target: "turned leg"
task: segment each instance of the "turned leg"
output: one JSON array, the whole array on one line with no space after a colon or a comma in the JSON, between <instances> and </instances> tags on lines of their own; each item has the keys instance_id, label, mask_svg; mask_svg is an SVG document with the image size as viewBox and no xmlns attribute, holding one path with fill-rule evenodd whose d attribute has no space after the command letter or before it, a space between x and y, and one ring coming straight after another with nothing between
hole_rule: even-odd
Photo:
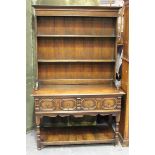
<instances>
[{"instance_id":1,"label":"turned leg","mask_svg":"<svg viewBox=\"0 0 155 155\"><path fill-rule=\"evenodd\" d=\"M118 145L119 139L118 135L119 133L119 126L120 118L120 114L117 114L116 117L116 122L115 135L115 145Z\"/></svg>"},{"instance_id":2,"label":"turned leg","mask_svg":"<svg viewBox=\"0 0 155 155\"><path fill-rule=\"evenodd\" d=\"M41 146L42 148L41 144L40 133L40 118L41 120L40 116L36 116L36 127L37 141L37 146L38 150L41 150Z\"/></svg>"}]
</instances>

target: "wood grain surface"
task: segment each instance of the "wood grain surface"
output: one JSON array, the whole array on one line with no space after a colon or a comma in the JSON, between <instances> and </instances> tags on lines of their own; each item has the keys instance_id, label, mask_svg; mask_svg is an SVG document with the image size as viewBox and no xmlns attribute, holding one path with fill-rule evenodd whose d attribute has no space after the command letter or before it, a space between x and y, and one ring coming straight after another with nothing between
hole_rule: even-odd
<instances>
[{"instance_id":1,"label":"wood grain surface","mask_svg":"<svg viewBox=\"0 0 155 155\"><path fill-rule=\"evenodd\" d=\"M47 145L59 145L76 144L83 144L100 143L113 143L114 141L114 132L112 128L108 127L91 127L93 126L88 127L84 127L80 126L82 127L74 127L50 128L42 128L41 131L41 136L42 144Z\"/></svg>"}]
</instances>

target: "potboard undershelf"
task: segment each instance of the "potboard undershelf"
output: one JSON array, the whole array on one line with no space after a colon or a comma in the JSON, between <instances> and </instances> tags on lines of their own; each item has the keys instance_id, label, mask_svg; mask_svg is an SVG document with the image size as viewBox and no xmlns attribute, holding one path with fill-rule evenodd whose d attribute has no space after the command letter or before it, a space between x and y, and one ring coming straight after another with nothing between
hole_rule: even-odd
<instances>
[{"instance_id":1,"label":"potboard undershelf","mask_svg":"<svg viewBox=\"0 0 155 155\"><path fill-rule=\"evenodd\" d=\"M115 135L113 130L112 127L99 126L99 127L92 126L84 127L80 126L82 127L62 127L45 128L41 128L41 143L44 145L59 145L78 144L83 144L100 143L114 143L114 135Z\"/></svg>"}]
</instances>

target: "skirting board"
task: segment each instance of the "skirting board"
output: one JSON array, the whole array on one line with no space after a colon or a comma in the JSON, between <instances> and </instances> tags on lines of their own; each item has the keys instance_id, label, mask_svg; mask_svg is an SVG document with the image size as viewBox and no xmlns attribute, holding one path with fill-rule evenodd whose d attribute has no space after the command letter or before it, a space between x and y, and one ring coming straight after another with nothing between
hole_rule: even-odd
<instances>
[{"instance_id":1,"label":"skirting board","mask_svg":"<svg viewBox=\"0 0 155 155\"><path fill-rule=\"evenodd\" d=\"M35 127L33 126L31 127L26 129L26 134L30 133L31 131L35 129Z\"/></svg>"}]
</instances>

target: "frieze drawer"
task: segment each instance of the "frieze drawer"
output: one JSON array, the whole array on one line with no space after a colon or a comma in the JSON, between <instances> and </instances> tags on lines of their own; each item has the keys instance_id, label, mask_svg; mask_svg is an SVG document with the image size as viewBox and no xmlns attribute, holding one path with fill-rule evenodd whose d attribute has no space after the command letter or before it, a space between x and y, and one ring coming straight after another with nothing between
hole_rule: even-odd
<instances>
[{"instance_id":1,"label":"frieze drawer","mask_svg":"<svg viewBox=\"0 0 155 155\"><path fill-rule=\"evenodd\" d=\"M56 101L53 99L41 99L39 100L40 110L56 110Z\"/></svg>"},{"instance_id":2,"label":"frieze drawer","mask_svg":"<svg viewBox=\"0 0 155 155\"><path fill-rule=\"evenodd\" d=\"M84 98L78 98L74 97L76 98L59 98L61 99L53 98L48 98L36 99L35 106L36 111L76 111L81 110L79 111L100 110L111 110L120 109L121 107L121 99L120 97L116 98L118 97L105 98L107 97L101 98L90 98L92 97Z\"/></svg>"},{"instance_id":3,"label":"frieze drawer","mask_svg":"<svg viewBox=\"0 0 155 155\"><path fill-rule=\"evenodd\" d=\"M61 99L60 102L60 109L63 110L75 110L77 106L77 102L76 99Z\"/></svg>"},{"instance_id":4,"label":"frieze drawer","mask_svg":"<svg viewBox=\"0 0 155 155\"><path fill-rule=\"evenodd\" d=\"M103 101L101 103L102 110L103 109L110 109L108 110L112 109L115 109L117 106L117 99L115 98L107 98L103 99Z\"/></svg>"},{"instance_id":5,"label":"frieze drawer","mask_svg":"<svg viewBox=\"0 0 155 155\"><path fill-rule=\"evenodd\" d=\"M93 110L97 108L98 102L95 98L83 98L85 99L81 99L81 110Z\"/></svg>"}]
</instances>

